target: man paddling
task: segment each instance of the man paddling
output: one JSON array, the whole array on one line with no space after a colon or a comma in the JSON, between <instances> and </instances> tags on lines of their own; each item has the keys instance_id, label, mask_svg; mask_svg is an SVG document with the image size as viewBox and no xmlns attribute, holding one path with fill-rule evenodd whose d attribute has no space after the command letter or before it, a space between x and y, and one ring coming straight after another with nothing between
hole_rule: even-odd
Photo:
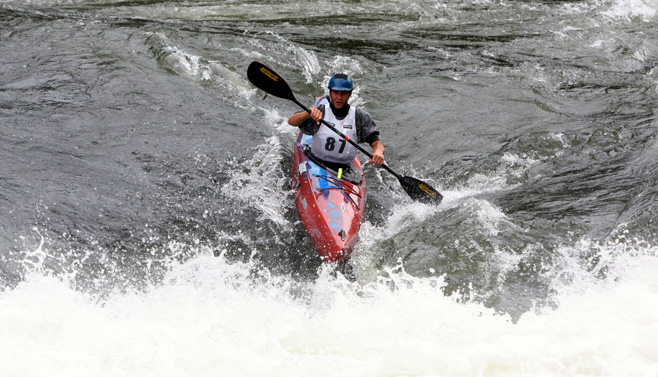
<instances>
[{"instance_id":1,"label":"man paddling","mask_svg":"<svg viewBox=\"0 0 658 377\"><path fill-rule=\"evenodd\" d=\"M329 94L327 98L328 106L322 103L311 108L311 113L304 111L293 114L289 119L289 124L299 128L305 134L314 135L311 147L312 154L332 168L349 166L357 154L357 149L320 122L322 118L351 139L361 143L368 143L373 151L370 162L377 165L382 165L384 161L384 146L379 139L379 132L374 122L369 114L363 110L350 106L348 102L354 86L350 76L340 73L333 76L328 83Z\"/></svg>"},{"instance_id":2,"label":"man paddling","mask_svg":"<svg viewBox=\"0 0 658 377\"><path fill-rule=\"evenodd\" d=\"M357 109L354 114L354 126L352 130L358 131L356 140L349 139L350 146L354 146L357 150L369 156L374 163L381 164L382 168L396 177L403 188L412 199L423 203L436 205L440 204L443 197L439 192L428 184L414 177L400 175L383 162L384 147L378 139L379 136L371 136L373 132L362 132L371 125L376 130L370 116L366 113ZM292 90L285 80L270 68L259 62L254 61L248 66L247 75L250 82L263 91L274 96L292 101L302 108L306 113L293 115L289 120L290 125L305 127L304 123L310 123L316 129L315 134L319 129L317 122L321 121L324 127L329 123L316 113L315 118L309 119L309 115L312 111L296 99ZM353 85L346 75L335 75L330 82L329 88L337 88L338 79L343 80L345 84L343 91L349 92L341 103L345 106L350 96ZM377 159L355 142L366 142L370 141L373 148L377 153ZM329 135L323 138L327 149L335 149L337 140L329 141ZM321 151L323 147L321 143L315 151ZM339 140L339 151L344 145ZM321 106L316 106L322 115ZM332 126L336 132L341 132ZM322 109L327 108L326 104ZM329 110L333 110L330 105ZM358 119L356 114L360 114ZM345 122L344 117L342 127ZM352 125L347 122L347 126ZM363 121L367 118L368 122Z\"/></svg>"}]
</instances>

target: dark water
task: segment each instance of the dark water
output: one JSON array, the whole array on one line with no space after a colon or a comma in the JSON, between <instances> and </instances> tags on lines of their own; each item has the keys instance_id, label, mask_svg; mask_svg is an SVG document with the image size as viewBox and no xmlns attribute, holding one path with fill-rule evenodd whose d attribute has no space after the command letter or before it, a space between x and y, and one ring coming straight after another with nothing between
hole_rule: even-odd
<instances>
[{"instance_id":1,"label":"dark water","mask_svg":"<svg viewBox=\"0 0 658 377\"><path fill-rule=\"evenodd\" d=\"M411 203L393 176L367 165L368 219L350 267L355 280L365 283L401 264L409 275L421 278L445 275L445 294L455 293L516 317L536 307L557 307L555 285L569 283L577 273L610 280L608 254L638 253L655 257L657 238L656 110L658 103L658 35L656 2L588 1L525 2L459 1L222 2L196 1L2 1L0 13L0 287L10 291L35 269L47 275L68 276L78 290L101 296L114 289L130 289L158 283L173 261L184 262L208 253L292 279L313 280L320 262L296 217L288 180L294 132L285 122L296 105L260 93L246 80L246 67L254 59L272 66L290 82L298 98L306 102L321 94L332 72L348 72L358 85L352 102L370 112L380 128L388 162L395 170L429 181L447 197L439 209Z\"/></svg>"}]
</instances>

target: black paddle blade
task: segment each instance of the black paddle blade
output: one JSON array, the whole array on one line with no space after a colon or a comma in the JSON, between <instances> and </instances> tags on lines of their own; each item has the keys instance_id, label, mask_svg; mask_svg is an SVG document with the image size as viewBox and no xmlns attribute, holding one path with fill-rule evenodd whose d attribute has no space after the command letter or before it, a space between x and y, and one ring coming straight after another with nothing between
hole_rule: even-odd
<instances>
[{"instance_id":1,"label":"black paddle blade","mask_svg":"<svg viewBox=\"0 0 658 377\"><path fill-rule=\"evenodd\" d=\"M294 101L295 99L294 95L291 89L284 79L273 70L262 63L254 61L249 66L247 72L247 76L250 82L260 89L274 96Z\"/></svg>"},{"instance_id":2,"label":"black paddle blade","mask_svg":"<svg viewBox=\"0 0 658 377\"><path fill-rule=\"evenodd\" d=\"M415 178L407 176L399 176L398 179L403 188L413 200L432 205L439 205L444 197L436 190L425 182Z\"/></svg>"}]
</instances>

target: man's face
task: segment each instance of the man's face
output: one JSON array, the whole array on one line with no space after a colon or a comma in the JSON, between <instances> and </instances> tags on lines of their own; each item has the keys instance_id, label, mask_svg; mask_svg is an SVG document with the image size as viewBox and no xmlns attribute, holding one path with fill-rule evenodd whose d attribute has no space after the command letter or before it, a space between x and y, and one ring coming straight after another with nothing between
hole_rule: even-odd
<instances>
[{"instance_id":1,"label":"man's face","mask_svg":"<svg viewBox=\"0 0 658 377\"><path fill-rule=\"evenodd\" d=\"M351 91L340 91L330 90L330 96L333 104L335 108L340 109L344 107L347 103L351 95Z\"/></svg>"}]
</instances>

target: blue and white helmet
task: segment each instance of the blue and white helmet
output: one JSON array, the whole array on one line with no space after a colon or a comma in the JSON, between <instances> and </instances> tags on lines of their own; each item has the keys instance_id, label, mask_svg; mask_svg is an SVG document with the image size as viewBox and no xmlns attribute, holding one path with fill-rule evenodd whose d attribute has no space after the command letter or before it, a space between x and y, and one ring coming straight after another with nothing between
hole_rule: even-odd
<instances>
[{"instance_id":1,"label":"blue and white helmet","mask_svg":"<svg viewBox=\"0 0 658 377\"><path fill-rule=\"evenodd\" d=\"M339 91L352 91L354 86L351 78L348 75L341 73L336 74L330 79L328 87L330 90Z\"/></svg>"}]
</instances>

